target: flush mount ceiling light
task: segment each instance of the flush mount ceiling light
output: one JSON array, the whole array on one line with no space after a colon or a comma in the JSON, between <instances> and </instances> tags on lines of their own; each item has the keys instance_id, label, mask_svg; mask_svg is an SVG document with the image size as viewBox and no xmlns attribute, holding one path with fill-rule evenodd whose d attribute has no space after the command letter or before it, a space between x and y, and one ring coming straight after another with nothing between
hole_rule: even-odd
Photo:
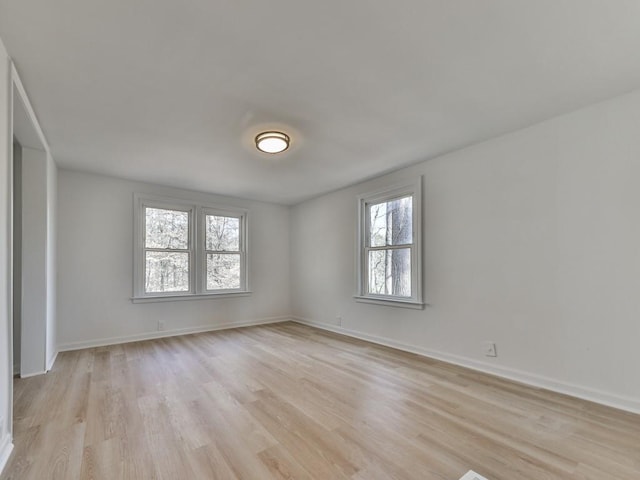
<instances>
[{"instance_id":1,"label":"flush mount ceiling light","mask_svg":"<svg viewBox=\"0 0 640 480\"><path fill-rule=\"evenodd\" d=\"M289 136L284 133L275 131L267 131L259 134L255 137L255 141L257 149L263 152L273 154L279 153L285 151L289 146L290 140Z\"/></svg>"}]
</instances>

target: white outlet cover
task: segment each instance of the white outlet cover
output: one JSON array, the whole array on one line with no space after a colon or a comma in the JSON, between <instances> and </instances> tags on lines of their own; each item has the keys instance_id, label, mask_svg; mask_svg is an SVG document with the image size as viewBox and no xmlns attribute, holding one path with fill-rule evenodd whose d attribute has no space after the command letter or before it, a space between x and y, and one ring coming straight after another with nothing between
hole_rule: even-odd
<instances>
[{"instance_id":1,"label":"white outlet cover","mask_svg":"<svg viewBox=\"0 0 640 480\"><path fill-rule=\"evenodd\" d=\"M496 357L497 355L496 344L493 342L486 341L488 342L484 342L483 347L483 351L486 357L487 356L492 357Z\"/></svg>"},{"instance_id":2,"label":"white outlet cover","mask_svg":"<svg viewBox=\"0 0 640 480\"><path fill-rule=\"evenodd\" d=\"M475 472L470 470L464 475L459 479L462 480L489 480L485 477L480 475Z\"/></svg>"}]
</instances>

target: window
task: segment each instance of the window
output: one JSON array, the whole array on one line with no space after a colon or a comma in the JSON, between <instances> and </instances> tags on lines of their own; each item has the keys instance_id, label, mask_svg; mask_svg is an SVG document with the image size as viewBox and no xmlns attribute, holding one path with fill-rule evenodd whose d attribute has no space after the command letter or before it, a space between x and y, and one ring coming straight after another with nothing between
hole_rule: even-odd
<instances>
[{"instance_id":1,"label":"window","mask_svg":"<svg viewBox=\"0 0 640 480\"><path fill-rule=\"evenodd\" d=\"M190 292L190 282L191 260L193 256L193 248L191 238L192 212L188 210L180 210L164 208L157 208L144 206L144 260L145 264L144 283L144 293Z\"/></svg>"},{"instance_id":2,"label":"window","mask_svg":"<svg viewBox=\"0 0 640 480\"><path fill-rule=\"evenodd\" d=\"M242 210L199 205L180 200L134 195L135 219L134 288L133 301L149 301L209 297L224 295L248 294L246 239L247 212Z\"/></svg>"},{"instance_id":3,"label":"window","mask_svg":"<svg viewBox=\"0 0 640 480\"><path fill-rule=\"evenodd\" d=\"M417 182L396 187L381 192L360 196L359 201L359 210L360 216L358 242L358 293L355 299L365 302L418 308L422 308L421 265L421 178Z\"/></svg>"},{"instance_id":4,"label":"window","mask_svg":"<svg viewBox=\"0 0 640 480\"><path fill-rule=\"evenodd\" d=\"M243 261L243 252L241 248L241 216L226 216L221 214L205 213L205 240L206 262L206 291L216 291L240 289L242 284L241 274Z\"/></svg>"}]
</instances>

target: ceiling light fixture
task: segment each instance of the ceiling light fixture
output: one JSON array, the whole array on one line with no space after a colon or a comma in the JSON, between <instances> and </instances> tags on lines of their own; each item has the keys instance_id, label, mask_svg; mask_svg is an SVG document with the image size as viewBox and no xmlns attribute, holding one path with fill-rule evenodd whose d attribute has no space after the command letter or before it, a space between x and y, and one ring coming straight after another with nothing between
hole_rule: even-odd
<instances>
[{"instance_id":1,"label":"ceiling light fixture","mask_svg":"<svg viewBox=\"0 0 640 480\"><path fill-rule=\"evenodd\" d=\"M255 141L257 149L265 153L274 154L285 151L289 146L290 140L289 136L284 133L276 131L267 131L259 134L255 137Z\"/></svg>"}]
</instances>

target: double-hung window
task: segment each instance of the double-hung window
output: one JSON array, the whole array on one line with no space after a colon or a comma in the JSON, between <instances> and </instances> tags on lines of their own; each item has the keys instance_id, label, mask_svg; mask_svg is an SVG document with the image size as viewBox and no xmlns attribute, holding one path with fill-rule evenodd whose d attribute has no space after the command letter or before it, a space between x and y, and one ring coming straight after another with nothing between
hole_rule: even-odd
<instances>
[{"instance_id":1,"label":"double-hung window","mask_svg":"<svg viewBox=\"0 0 640 480\"><path fill-rule=\"evenodd\" d=\"M139 195L134 195L135 234L134 261L134 301L149 301L209 297L224 295L248 294L247 263L247 211L240 209L203 205L179 200Z\"/></svg>"},{"instance_id":2,"label":"double-hung window","mask_svg":"<svg viewBox=\"0 0 640 480\"><path fill-rule=\"evenodd\" d=\"M242 288L242 267L245 255L242 246L242 239L243 219L242 215L230 213L218 212L206 208L204 213L205 225L206 283L205 287L207 292L234 291Z\"/></svg>"},{"instance_id":3,"label":"double-hung window","mask_svg":"<svg viewBox=\"0 0 640 480\"><path fill-rule=\"evenodd\" d=\"M359 197L358 274L358 293L355 299L365 302L416 308L422 308L421 239L421 178L417 181Z\"/></svg>"}]
</instances>

